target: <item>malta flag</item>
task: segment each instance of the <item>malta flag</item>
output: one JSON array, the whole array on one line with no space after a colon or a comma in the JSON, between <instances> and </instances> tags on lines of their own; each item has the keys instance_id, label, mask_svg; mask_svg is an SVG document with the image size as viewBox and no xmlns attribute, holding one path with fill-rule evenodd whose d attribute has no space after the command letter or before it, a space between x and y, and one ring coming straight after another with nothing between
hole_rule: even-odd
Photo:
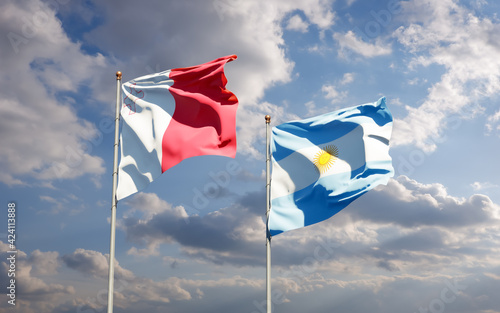
<instances>
[{"instance_id":1,"label":"malta flag","mask_svg":"<svg viewBox=\"0 0 500 313\"><path fill-rule=\"evenodd\" d=\"M236 154L236 132L235 123L238 100L234 94L225 88L227 82L224 72L224 64L236 59L236 54L217 59L207 63L191 67L174 69L137 78L122 85L123 101L121 112L123 123L120 137L121 147L121 156L118 173L117 200L122 199L146 187L157 177L183 160L191 157L203 155L220 155L234 158Z\"/></svg>"}]
</instances>

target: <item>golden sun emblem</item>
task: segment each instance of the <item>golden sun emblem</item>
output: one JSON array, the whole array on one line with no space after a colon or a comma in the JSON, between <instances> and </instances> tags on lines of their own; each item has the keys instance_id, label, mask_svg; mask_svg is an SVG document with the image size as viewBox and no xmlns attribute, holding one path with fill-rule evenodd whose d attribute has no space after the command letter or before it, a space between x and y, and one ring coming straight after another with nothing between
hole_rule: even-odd
<instances>
[{"instance_id":1,"label":"golden sun emblem","mask_svg":"<svg viewBox=\"0 0 500 313\"><path fill-rule=\"evenodd\" d=\"M335 161L338 157L338 148L334 145L328 145L322 149L317 153L316 154L313 159L313 162L320 174L324 173L333 165Z\"/></svg>"}]
</instances>

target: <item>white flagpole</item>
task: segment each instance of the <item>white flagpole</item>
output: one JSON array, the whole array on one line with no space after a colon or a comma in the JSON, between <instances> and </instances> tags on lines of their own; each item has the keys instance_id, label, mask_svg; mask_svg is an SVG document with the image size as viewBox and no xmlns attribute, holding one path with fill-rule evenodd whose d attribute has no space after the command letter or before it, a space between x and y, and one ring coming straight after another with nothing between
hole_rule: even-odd
<instances>
[{"instance_id":1,"label":"white flagpole","mask_svg":"<svg viewBox=\"0 0 500 313\"><path fill-rule=\"evenodd\" d=\"M112 197L111 216L111 226L110 245L109 262L108 285L108 302L107 313L112 313L113 311L114 276L114 268L115 246L115 233L116 211L117 203L116 196L118 161L119 130L120 109L121 103L121 80L122 74L119 70L116 74L117 83L116 94L116 103L115 126L114 158L113 169Z\"/></svg>"},{"instance_id":2,"label":"white flagpole","mask_svg":"<svg viewBox=\"0 0 500 313\"><path fill-rule=\"evenodd\" d=\"M267 313L271 313L272 308L271 295L271 238L268 227L267 229L270 210L270 146L270 133L269 135L271 115L265 115L266 125L266 249L267 260L266 265L266 281L267 303Z\"/></svg>"}]
</instances>

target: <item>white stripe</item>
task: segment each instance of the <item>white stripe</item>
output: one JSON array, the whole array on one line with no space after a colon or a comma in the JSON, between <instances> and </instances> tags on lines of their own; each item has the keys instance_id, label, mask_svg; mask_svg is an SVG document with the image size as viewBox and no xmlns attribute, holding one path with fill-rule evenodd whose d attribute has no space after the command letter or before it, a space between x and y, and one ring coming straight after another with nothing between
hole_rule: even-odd
<instances>
[{"instance_id":1,"label":"white stripe","mask_svg":"<svg viewBox=\"0 0 500 313\"><path fill-rule=\"evenodd\" d=\"M166 90L165 95L168 95L168 100L164 102L162 108L157 104L146 101L126 92L125 93L131 100L135 102L137 112L131 112L128 107L124 106L122 109L122 116L124 120L143 140L141 140L146 147L148 154L154 150L155 150L159 162L161 165L162 155L162 144L163 136L172 118L175 107L175 102L173 96L168 92L169 86L164 86ZM142 86L136 88L143 88Z\"/></svg>"},{"instance_id":2,"label":"white stripe","mask_svg":"<svg viewBox=\"0 0 500 313\"><path fill-rule=\"evenodd\" d=\"M278 162L273 160L272 177L272 193L271 198L273 199L291 194L310 185L322 177L336 174L349 172L362 166L367 162L389 160L391 159L388 153L388 145L368 135L374 135L385 138L388 143L392 128L392 123L388 123L382 127L372 123L368 124L361 124L353 130L342 137L332 141L312 146L298 150ZM313 162L314 158L321 148L329 145L335 145L338 149L338 157L327 171L321 174L317 170ZM360 140L362 135L364 140Z\"/></svg>"},{"instance_id":3,"label":"white stripe","mask_svg":"<svg viewBox=\"0 0 500 313\"><path fill-rule=\"evenodd\" d=\"M121 199L145 187L140 185L146 180L150 182L161 174L162 148L163 136L172 118L175 108L175 101L169 90L168 84L151 86L133 85L128 82L123 85L129 88L135 88L138 90L144 90L144 97L141 99L124 88L124 93L135 105L132 110L124 104L121 111L123 122L121 137L121 156L118 180L117 199ZM148 91L151 89L164 90L161 95L161 103L153 103L148 101ZM139 143L134 139L138 136ZM148 75L147 78L154 75Z\"/></svg>"},{"instance_id":4,"label":"white stripe","mask_svg":"<svg viewBox=\"0 0 500 313\"><path fill-rule=\"evenodd\" d=\"M150 74L145 75L132 80L126 83L146 84L154 84L154 79L153 79L150 81L146 81L146 79L154 78L157 77L164 76L168 79L166 80L170 80L169 73L170 75L171 70L166 70L166 71ZM172 82L173 84L173 80L171 80Z\"/></svg>"}]
</instances>

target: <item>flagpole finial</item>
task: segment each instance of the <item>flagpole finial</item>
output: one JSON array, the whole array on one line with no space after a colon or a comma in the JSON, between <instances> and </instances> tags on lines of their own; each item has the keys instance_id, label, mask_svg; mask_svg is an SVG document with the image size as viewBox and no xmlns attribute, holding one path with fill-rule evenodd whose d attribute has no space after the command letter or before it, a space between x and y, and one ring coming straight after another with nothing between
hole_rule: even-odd
<instances>
[{"instance_id":1,"label":"flagpole finial","mask_svg":"<svg viewBox=\"0 0 500 313\"><path fill-rule=\"evenodd\" d=\"M271 117L270 115L266 115L265 117L266 123L270 123Z\"/></svg>"},{"instance_id":2,"label":"flagpole finial","mask_svg":"<svg viewBox=\"0 0 500 313\"><path fill-rule=\"evenodd\" d=\"M120 80L122 76L122 72L121 71L117 71L116 74L117 80Z\"/></svg>"}]
</instances>

